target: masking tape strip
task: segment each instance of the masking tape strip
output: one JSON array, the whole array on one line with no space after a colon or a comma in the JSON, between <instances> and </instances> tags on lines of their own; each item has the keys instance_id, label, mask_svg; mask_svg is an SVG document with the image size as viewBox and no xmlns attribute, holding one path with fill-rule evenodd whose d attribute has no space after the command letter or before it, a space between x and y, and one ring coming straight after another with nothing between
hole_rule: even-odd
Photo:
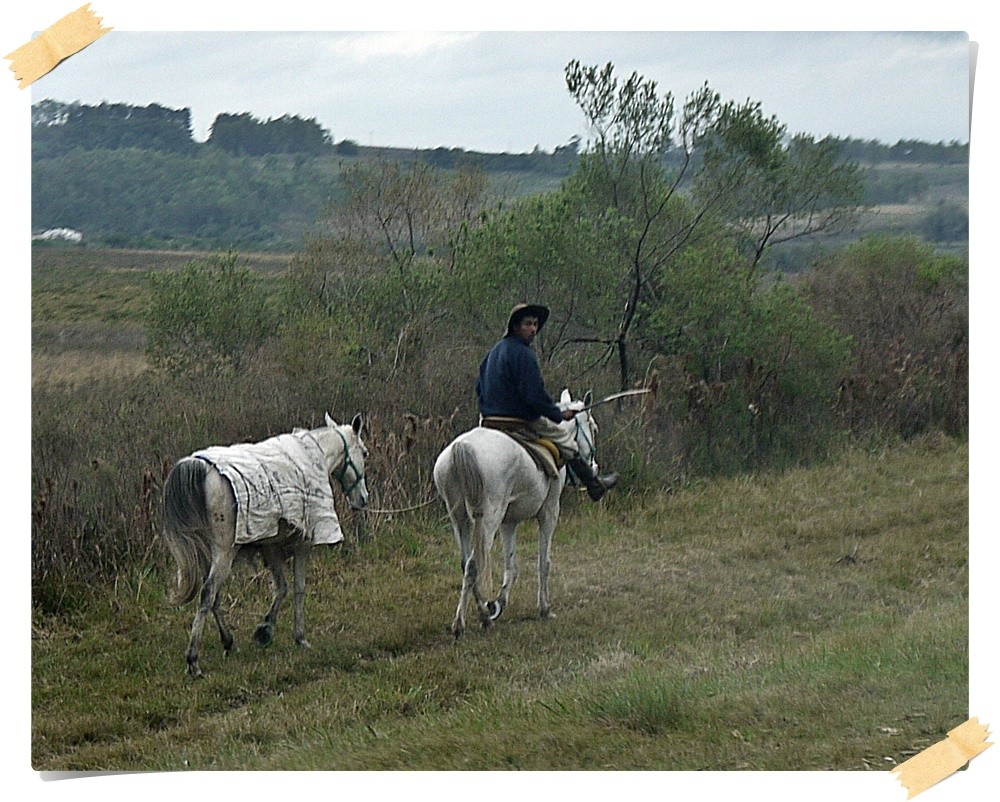
<instances>
[{"instance_id":1,"label":"masking tape strip","mask_svg":"<svg viewBox=\"0 0 1000 802\"><path fill-rule=\"evenodd\" d=\"M892 770L905 788L909 789L908 800L952 774L993 744L985 741L989 734L988 725L979 725L977 717L974 717L948 732L947 738L929 747Z\"/></svg>"},{"instance_id":2,"label":"masking tape strip","mask_svg":"<svg viewBox=\"0 0 1000 802\"><path fill-rule=\"evenodd\" d=\"M102 18L96 16L88 3L41 32L38 36L4 57L12 62L10 68L23 89L49 72L62 61L83 49L112 28L101 27Z\"/></svg>"}]
</instances>

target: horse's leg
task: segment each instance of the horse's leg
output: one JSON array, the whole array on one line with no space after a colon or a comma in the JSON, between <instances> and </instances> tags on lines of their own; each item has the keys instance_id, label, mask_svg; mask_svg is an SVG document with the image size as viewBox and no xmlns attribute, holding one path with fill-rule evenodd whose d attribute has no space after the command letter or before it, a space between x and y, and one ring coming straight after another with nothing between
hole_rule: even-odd
<instances>
[{"instance_id":1,"label":"horse's leg","mask_svg":"<svg viewBox=\"0 0 1000 802\"><path fill-rule=\"evenodd\" d=\"M500 528L500 532L504 549L505 559L503 581L500 593L496 601L490 603L492 620L496 620L508 605L511 590L518 576L515 532L517 524L504 522Z\"/></svg>"},{"instance_id":2,"label":"horse's leg","mask_svg":"<svg viewBox=\"0 0 1000 802\"><path fill-rule=\"evenodd\" d=\"M194 677L203 676L198 663L201 639L205 620L210 612L216 609L220 591L232 568L233 550L229 547L214 551L210 570L202 588L198 607L192 624L186 658L188 674Z\"/></svg>"},{"instance_id":3,"label":"horse's leg","mask_svg":"<svg viewBox=\"0 0 1000 802\"><path fill-rule=\"evenodd\" d=\"M234 648L234 639L224 620L221 610L221 593L217 593L215 601L212 610L218 629L223 649L224 656L228 656Z\"/></svg>"},{"instance_id":4,"label":"horse's leg","mask_svg":"<svg viewBox=\"0 0 1000 802\"><path fill-rule=\"evenodd\" d=\"M294 599L294 639L298 645L308 648L312 648L305 636L304 609L306 568L310 545L306 543L297 543L293 548L293 577Z\"/></svg>"},{"instance_id":5,"label":"horse's leg","mask_svg":"<svg viewBox=\"0 0 1000 802\"><path fill-rule=\"evenodd\" d=\"M473 555L468 562L476 568L471 585L471 590L483 628L489 628L498 616L497 603L484 597L483 591L488 591L491 581L489 556L495 536L501 524L506 508L495 506L487 508L481 516L474 520L473 529ZM484 564L480 565L476 563L475 552L475 538L482 538L481 549ZM487 583L484 587L481 581L477 581L478 574L483 574ZM468 583L468 571L466 575Z\"/></svg>"},{"instance_id":6,"label":"horse's leg","mask_svg":"<svg viewBox=\"0 0 1000 802\"><path fill-rule=\"evenodd\" d=\"M555 614L551 613L548 596L548 583L551 561L551 544L554 531L559 516L560 506L560 497L556 494L554 498L549 498L544 504L538 515L539 533L538 562L538 606L540 618L554 618Z\"/></svg>"},{"instance_id":7,"label":"horse's leg","mask_svg":"<svg viewBox=\"0 0 1000 802\"><path fill-rule=\"evenodd\" d=\"M452 632L456 639L462 636L465 630L465 612L470 594L476 579L475 573L476 569L475 563L471 559L472 546L471 542L472 530L472 521L465 514L464 510L458 509L453 511L449 508L449 514L452 522L455 539L460 550L461 564L463 578L459 596L458 605L452 626Z\"/></svg>"},{"instance_id":8,"label":"horse's leg","mask_svg":"<svg viewBox=\"0 0 1000 802\"><path fill-rule=\"evenodd\" d=\"M272 603L263 621L256 629L254 633L254 640L260 647L267 647L272 641L278 613L280 606L287 594L287 585L284 575L282 554L279 549L272 546L262 546L260 551L263 561L272 574L273 584L273 596Z\"/></svg>"}]
</instances>

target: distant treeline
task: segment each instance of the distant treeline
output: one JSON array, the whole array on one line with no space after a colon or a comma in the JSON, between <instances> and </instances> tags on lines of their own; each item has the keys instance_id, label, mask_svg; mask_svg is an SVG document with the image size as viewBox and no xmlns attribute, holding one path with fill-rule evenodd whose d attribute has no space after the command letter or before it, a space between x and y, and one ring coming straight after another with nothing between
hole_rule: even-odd
<instances>
[{"instance_id":1,"label":"distant treeline","mask_svg":"<svg viewBox=\"0 0 1000 802\"><path fill-rule=\"evenodd\" d=\"M191 155L208 146L236 155L258 156L276 154L327 155L334 153L347 156L386 155L388 149L363 147L348 138L338 142L317 120L288 115L263 121L248 113L221 113L214 119L207 142L201 144L193 138L190 109L171 109L153 103L145 107L106 102L95 106L44 100L32 106L33 156L37 159L63 155L78 147L84 150L133 148ZM471 164L488 172L569 168L575 163L581 141L575 136L549 153L537 148L530 153L486 153L467 151L459 147L392 151L397 158L404 153L446 170ZM874 140L838 139L844 159L869 164L888 162L931 164L962 164L968 160L968 144L903 140L891 145Z\"/></svg>"},{"instance_id":2,"label":"distant treeline","mask_svg":"<svg viewBox=\"0 0 1000 802\"><path fill-rule=\"evenodd\" d=\"M247 113L222 113L215 118L205 143L199 143L193 138L190 109L174 110L153 103L146 107L106 103L94 106L45 100L32 106L32 147L34 160L63 156L75 149L90 150L111 150L134 148L192 156L206 149L218 149L237 156L295 155L304 156L378 156L392 158L416 158L443 169L471 166L490 172L571 169L578 153L579 139L575 137L549 154L537 148L531 153L484 153L444 147L419 150L364 147L348 138L335 143L332 136L315 118L305 119L289 115L263 121Z\"/></svg>"}]
</instances>

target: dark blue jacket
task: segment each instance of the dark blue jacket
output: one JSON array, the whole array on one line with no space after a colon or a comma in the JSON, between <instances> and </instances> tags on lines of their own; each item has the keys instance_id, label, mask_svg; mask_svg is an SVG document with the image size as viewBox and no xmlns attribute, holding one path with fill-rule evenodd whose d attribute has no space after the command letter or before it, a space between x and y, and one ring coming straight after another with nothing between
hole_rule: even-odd
<instances>
[{"instance_id":1,"label":"dark blue jacket","mask_svg":"<svg viewBox=\"0 0 1000 802\"><path fill-rule=\"evenodd\" d=\"M536 356L532 348L519 337L509 333L494 346L481 363L476 388L480 411L484 417L493 416L514 417L530 421L543 416L557 423L563 420L561 412L545 389Z\"/></svg>"}]
</instances>

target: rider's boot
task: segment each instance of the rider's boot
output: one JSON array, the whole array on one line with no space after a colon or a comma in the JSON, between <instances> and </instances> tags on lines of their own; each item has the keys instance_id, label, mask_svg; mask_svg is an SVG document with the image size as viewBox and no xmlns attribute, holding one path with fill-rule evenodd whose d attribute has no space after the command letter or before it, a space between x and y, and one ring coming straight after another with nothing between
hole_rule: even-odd
<instances>
[{"instance_id":1,"label":"rider's boot","mask_svg":"<svg viewBox=\"0 0 1000 802\"><path fill-rule=\"evenodd\" d=\"M569 467L585 486L590 497L594 501L600 500L608 490L615 486L619 477L617 473L612 473L606 476L596 476L589 463L579 457L566 460Z\"/></svg>"}]
</instances>

